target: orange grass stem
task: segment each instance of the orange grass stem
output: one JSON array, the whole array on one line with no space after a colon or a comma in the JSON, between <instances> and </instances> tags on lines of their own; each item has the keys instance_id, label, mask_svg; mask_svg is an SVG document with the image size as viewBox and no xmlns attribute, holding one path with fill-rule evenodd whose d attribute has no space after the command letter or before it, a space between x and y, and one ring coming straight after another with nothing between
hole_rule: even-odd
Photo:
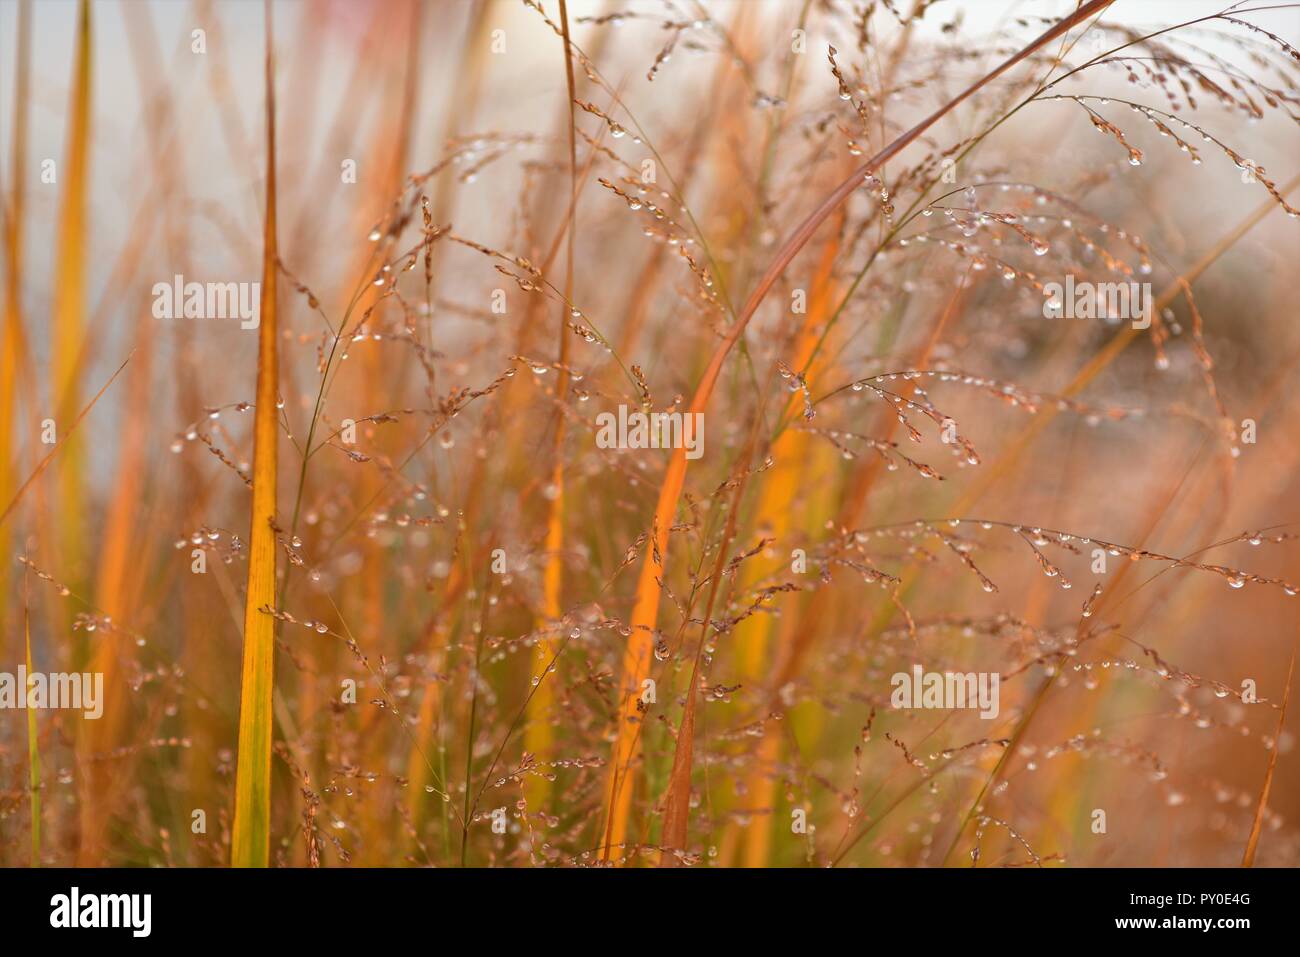
<instances>
[{"instance_id":1,"label":"orange grass stem","mask_svg":"<svg viewBox=\"0 0 1300 957\"><path fill-rule=\"evenodd\" d=\"M668 546L668 537L686 475L686 449L675 449L659 493L651 540L641 570L623 663L617 732L609 769L607 810L601 858L609 861L612 849L626 842L633 791L626 783L640 750L641 713L638 707L639 686L648 674ZM776 280L831 213L861 185L865 177L904 149L940 119L995 78L1081 22L1110 5L1113 0L1089 0L975 83L867 160L827 196L782 245L709 362L690 405L690 413L704 412L726 359Z\"/></svg>"}]
</instances>

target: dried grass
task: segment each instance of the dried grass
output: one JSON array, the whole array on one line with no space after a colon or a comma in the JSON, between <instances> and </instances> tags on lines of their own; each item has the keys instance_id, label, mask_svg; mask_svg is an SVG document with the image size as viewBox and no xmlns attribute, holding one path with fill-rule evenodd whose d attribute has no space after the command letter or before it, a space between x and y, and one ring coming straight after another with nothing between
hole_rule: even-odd
<instances>
[{"instance_id":1,"label":"dried grass","mask_svg":"<svg viewBox=\"0 0 1300 957\"><path fill-rule=\"evenodd\" d=\"M89 5L78 7L57 209L14 184L6 208L5 344L0 389L0 550L18 552L33 601L0 578L12 660L104 671L110 699L100 723L31 712L23 734L0 732L0 861L263 866L659 866L1217 864L1300 861L1280 657L1293 632L1296 443L1287 437L1300 361L1283 281L1300 178L1266 173L1300 129L1300 55L1247 8L1153 27L1101 0L1047 20L1035 4L979 35L956 4L528 3L428 14L420 3L303 10L267 2L261 28L239 6L215 5L207 56L171 59L157 8L132 4L126 18L153 192L126 190L127 220L101 223L98 197L113 160L89 134L113 136L112 90L89 89ZM241 278L261 270L260 330L149 316L150 286L158 277ZM913 667L1001 674L1000 715L893 706L889 678ZM1046 284L1152 282L1151 328L1039 317ZM704 450L605 447L598 414L618 410L704 415ZM49 283L22 245L54 211L61 225L51 329L36 324ZM45 451L23 422L89 382L104 385ZM231 37L265 28L265 137L245 125L257 93ZM24 60L17 71L13 170L32 165ZM1199 188L1242 209L1215 222L1182 198ZM100 357L132 350L130 373L110 398ZM271 9L302 17L271 44ZM1259 424L1260 445L1242 441L1243 418ZM339 176L340 157L357 158L355 183ZM5 801L31 805L19 830Z\"/></svg>"}]
</instances>

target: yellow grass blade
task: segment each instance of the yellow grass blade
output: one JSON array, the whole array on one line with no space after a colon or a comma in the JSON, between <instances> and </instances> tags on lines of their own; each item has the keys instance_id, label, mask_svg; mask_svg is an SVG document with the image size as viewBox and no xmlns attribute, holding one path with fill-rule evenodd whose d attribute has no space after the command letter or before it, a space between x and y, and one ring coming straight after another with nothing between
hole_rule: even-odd
<instances>
[{"instance_id":1,"label":"yellow grass blade","mask_svg":"<svg viewBox=\"0 0 1300 957\"><path fill-rule=\"evenodd\" d=\"M795 429L785 429L769 451L773 464L766 474L755 519L759 525L771 528L774 536L784 540L795 518L790 504L798 499L799 484L806 476L811 463L809 434ZM824 323L839 292L831 276L840 247L837 230L822 250L819 266L812 288L809 307L794 350L792 368L802 370L812 361ZM767 678L769 637L777 627L770 616L749 617L737 627L734 638L742 658L743 680L757 684ZM748 776L745 792L748 802L755 808L771 807L778 783L771 769L779 753L782 737L768 728L759 746L756 764ZM728 825L737 841L743 842L745 866L761 866L768 863L771 841L771 821L759 818L743 829L736 821ZM752 563L746 573L745 588L758 587L762 567ZM802 401L801 396L791 395L778 421L786 419ZM814 368L807 371L814 376L821 370Z\"/></svg>"},{"instance_id":2,"label":"yellow grass blade","mask_svg":"<svg viewBox=\"0 0 1300 957\"><path fill-rule=\"evenodd\" d=\"M277 279L275 129L271 14L269 0L265 8L266 38L266 207L254 433L253 494L245 616L235 808L232 841L232 867L265 867L269 863L272 712L275 620L262 610L274 606L276 581L276 544L273 524L276 512L277 457L277 395L278 381L276 285Z\"/></svg>"},{"instance_id":3,"label":"yellow grass blade","mask_svg":"<svg viewBox=\"0 0 1300 957\"><path fill-rule=\"evenodd\" d=\"M65 418L78 405L77 374L83 343L86 284L86 199L91 107L91 17L89 0L81 0L66 144L66 158L59 176L64 187L57 248L58 280L53 296L53 326L52 359L53 407L58 419ZM81 517L85 497L82 492L84 472L82 445L76 441L69 444L58 480L61 561L75 579L81 575Z\"/></svg>"}]
</instances>

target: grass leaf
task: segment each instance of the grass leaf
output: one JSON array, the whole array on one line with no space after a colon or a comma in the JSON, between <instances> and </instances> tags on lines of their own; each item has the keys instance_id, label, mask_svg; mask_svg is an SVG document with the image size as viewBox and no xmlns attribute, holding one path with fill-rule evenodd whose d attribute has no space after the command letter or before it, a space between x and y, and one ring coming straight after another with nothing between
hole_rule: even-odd
<instances>
[{"instance_id":1,"label":"grass leaf","mask_svg":"<svg viewBox=\"0 0 1300 957\"><path fill-rule=\"evenodd\" d=\"M92 48L92 20L89 0L81 0L78 11L78 29L66 144L66 157L61 174L64 187L57 252L58 279L53 298L52 399L55 412L61 419L77 406L77 372L83 349L87 272L86 217L91 110ZM63 563L81 575L83 490L85 470L80 442L72 441L65 454L65 462L58 475L60 544Z\"/></svg>"},{"instance_id":2,"label":"grass leaf","mask_svg":"<svg viewBox=\"0 0 1300 957\"><path fill-rule=\"evenodd\" d=\"M276 511L278 421L277 417L278 379L276 285L277 273L274 72L270 0L265 7L266 37L266 206L254 432L253 493L244 633L235 811L232 841L232 867L267 866L269 862L272 713L275 619L265 611L275 606L276 546L274 523Z\"/></svg>"}]
</instances>

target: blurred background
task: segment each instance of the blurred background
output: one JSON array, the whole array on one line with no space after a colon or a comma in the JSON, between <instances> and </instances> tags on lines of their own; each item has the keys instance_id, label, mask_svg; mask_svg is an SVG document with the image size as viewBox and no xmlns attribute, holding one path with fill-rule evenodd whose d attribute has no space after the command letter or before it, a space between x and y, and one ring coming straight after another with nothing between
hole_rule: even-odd
<instances>
[{"instance_id":1,"label":"blurred background","mask_svg":"<svg viewBox=\"0 0 1300 957\"><path fill-rule=\"evenodd\" d=\"M1283 704L1297 635L1297 314L1300 10L1178 0L1123 0L980 89L855 189L780 272L705 399L705 456L689 467L664 556L649 544L670 452L597 447L595 415L625 406L685 410L745 301L796 228L858 166L1075 8L1072 2L741 0L548 0L274 0L281 428L272 860L286 866L577 865L666 861L701 866L1178 865L1297 864L1300 773ZM0 131L6 235L4 361L0 368L0 668L104 672L107 713L97 722L66 711L0 713L0 864L222 866L230 862L258 335L230 319L155 318L155 283L261 281L266 203L265 8L253 0L0 1ZM1000 716L890 707L890 676L913 665L1002 675ZM1149 282L1158 321L1141 333L1120 319L1044 319L1042 284L1076 280ZM608 850L611 758L626 739L627 651L645 631L656 692L639 715L622 839ZM688 739L686 841L666 839L664 811ZM632 623L645 562L664 585L650 632ZM568 17L576 105L569 109L562 19Z\"/></svg>"}]
</instances>

